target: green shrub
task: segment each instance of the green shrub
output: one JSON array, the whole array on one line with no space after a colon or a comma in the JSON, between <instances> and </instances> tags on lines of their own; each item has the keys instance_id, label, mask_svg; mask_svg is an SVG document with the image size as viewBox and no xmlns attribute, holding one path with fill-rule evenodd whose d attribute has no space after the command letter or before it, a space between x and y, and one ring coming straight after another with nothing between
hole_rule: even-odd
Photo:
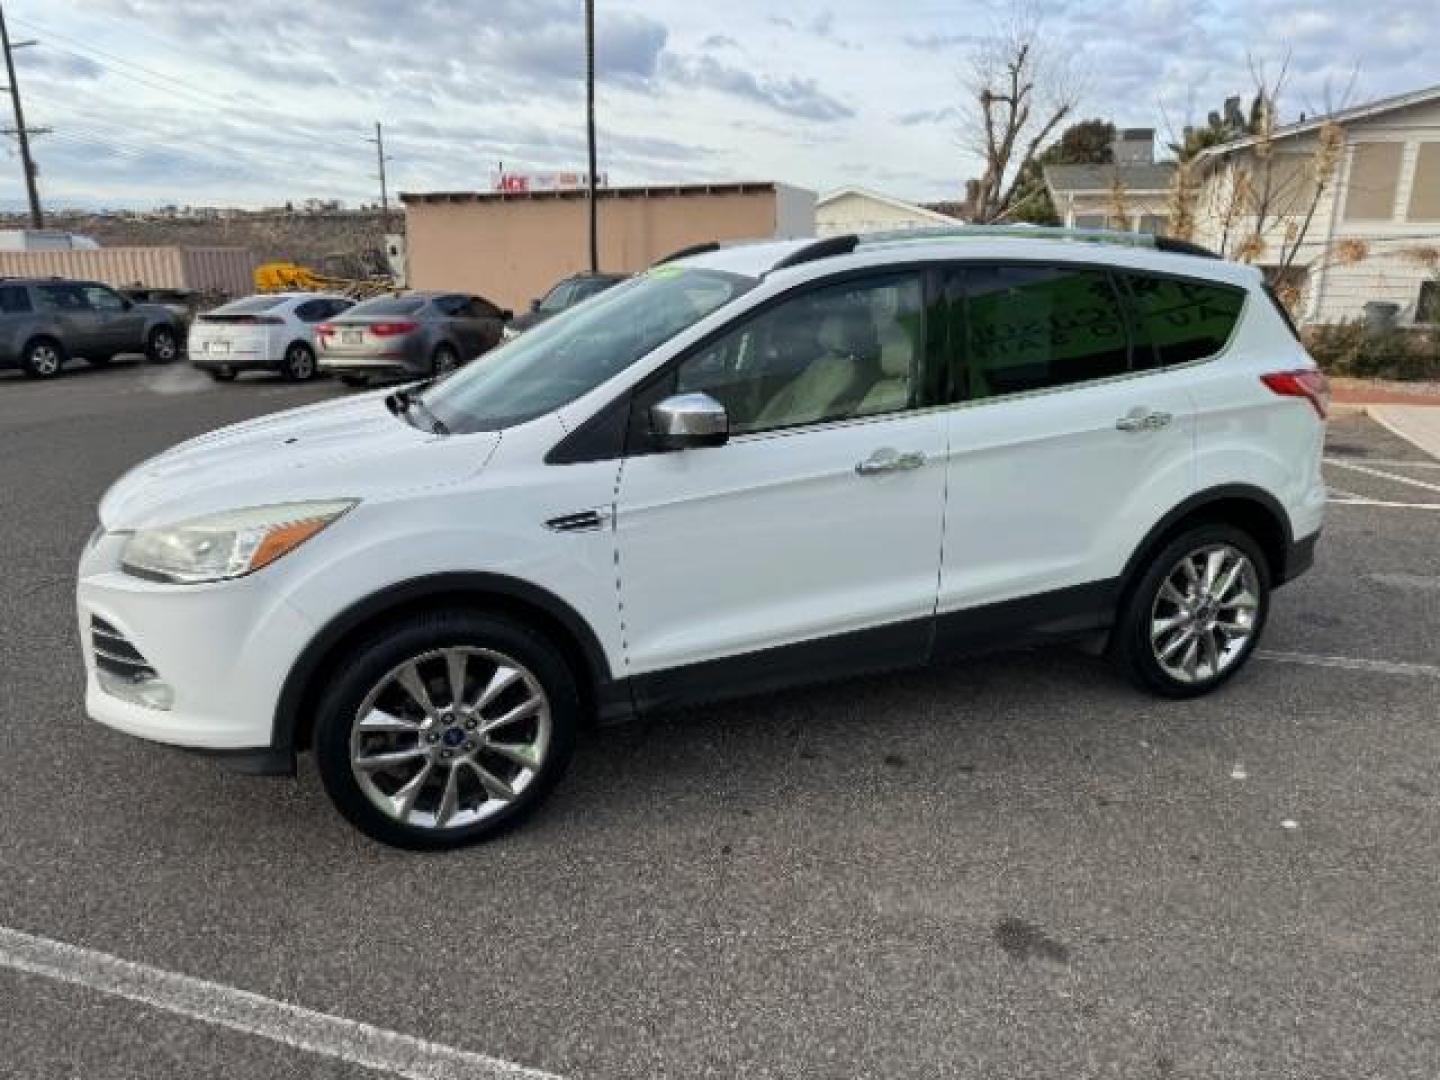
<instances>
[{"instance_id":1,"label":"green shrub","mask_svg":"<svg viewBox=\"0 0 1440 1080\"><path fill-rule=\"evenodd\" d=\"M1394 328L1387 330L1371 330L1360 320L1307 327L1303 335L1307 349L1323 371L1331 375L1413 381L1440 379L1440 327L1428 329Z\"/></svg>"}]
</instances>

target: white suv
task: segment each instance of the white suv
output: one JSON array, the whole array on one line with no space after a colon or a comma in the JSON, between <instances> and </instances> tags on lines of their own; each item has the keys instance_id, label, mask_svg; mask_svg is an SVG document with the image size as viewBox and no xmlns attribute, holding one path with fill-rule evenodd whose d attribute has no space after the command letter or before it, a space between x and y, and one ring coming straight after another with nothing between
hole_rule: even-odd
<instances>
[{"instance_id":1,"label":"white suv","mask_svg":"<svg viewBox=\"0 0 1440 1080\"><path fill-rule=\"evenodd\" d=\"M1136 238L971 230L730 246L682 253L501 347L484 362L427 385L300 408L193 439L137 467L109 490L79 570L78 600L92 717L136 736L227 755L252 770L293 770L297 751L313 750L324 785L342 814L372 837L404 847L443 848L489 836L532 811L562 774L584 721L941 659L1022 642L1096 638L1137 684L1169 698L1203 694L1232 677L1256 647L1275 588L1310 566L1326 500L1320 469L1327 387L1255 270Z\"/></svg>"}]
</instances>

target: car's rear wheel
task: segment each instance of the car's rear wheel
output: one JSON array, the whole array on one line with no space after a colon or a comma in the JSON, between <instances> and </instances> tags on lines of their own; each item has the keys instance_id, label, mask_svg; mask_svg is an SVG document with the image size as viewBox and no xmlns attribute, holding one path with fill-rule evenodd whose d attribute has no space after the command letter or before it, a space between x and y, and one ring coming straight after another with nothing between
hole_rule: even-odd
<instances>
[{"instance_id":1,"label":"car's rear wheel","mask_svg":"<svg viewBox=\"0 0 1440 1080\"><path fill-rule=\"evenodd\" d=\"M308 381L316 376L317 372L316 356L310 346L302 342L294 342L287 349L282 361L281 374L289 381Z\"/></svg>"},{"instance_id":2,"label":"car's rear wheel","mask_svg":"<svg viewBox=\"0 0 1440 1080\"><path fill-rule=\"evenodd\" d=\"M28 343L21 356L21 368L26 376L39 379L50 378L58 375L66 360L66 355L63 348L58 342L51 339L38 339Z\"/></svg>"},{"instance_id":3,"label":"car's rear wheel","mask_svg":"<svg viewBox=\"0 0 1440 1080\"><path fill-rule=\"evenodd\" d=\"M394 846L413 849L446 849L480 841L514 825L534 811L562 775L572 754L580 707L575 678L557 648L527 627L509 619L460 610L410 617L368 638L347 653L346 662L321 700L313 745L322 782L340 813L368 836Z\"/></svg>"},{"instance_id":4,"label":"car's rear wheel","mask_svg":"<svg viewBox=\"0 0 1440 1080\"><path fill-rule=\"evenodd\" d=\"M438 376L446 374L456 369L459 365L459 355L453 346L447 343L441 343L434 351L432 359L432 374Z\"/></svg>"},{"instance_id":5,"label":"car's rear wheel","mask_svg":"<svg viewBox=\"0 0 1440 1080\"><path fill-rule=\"evenodd\" d=\"M1156 554L1126 598L1112 639L1111 656L1138 686L1168 698L1189 698L1212 691L1233 677L1254 653L1268 614L1271 587L1268 561L1252 537L1235 527L1216 523L1198 526L1176 537Z\"/></svg>"},{"instance_id":6,"label":"car's rear wheel","mask_svg":"<svg viewBox=\"0 0 1440 1080\"><path fill-rule=\"evenodd\" d=\"M170 363L179 356L179 340L174 330L169 327L161 326L151 330L146 343L146 358L153 363Z\"/></svg>"}]
</instances>

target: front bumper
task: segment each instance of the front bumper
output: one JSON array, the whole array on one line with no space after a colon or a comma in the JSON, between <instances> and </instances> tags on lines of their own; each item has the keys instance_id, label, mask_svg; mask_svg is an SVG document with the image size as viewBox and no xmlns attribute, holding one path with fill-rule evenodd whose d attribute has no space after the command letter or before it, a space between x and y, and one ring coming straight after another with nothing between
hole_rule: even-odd
<instances>
[{"instance_id":1,"label":"front bumper","mask_svg":"<svg viewBox=\"0 0 1440 1080\"><path fill-rule=\"evenodd\" d=\"M284 678L315 632L315 626L275 593L260 574L216 584L180 586L141 580L118 569L124 536L102 534L82 555L77 593L77 609L86 673L86 710L92 719L125 733L156 742L233 757L243 765L261 762L270 772L283 762L290 748L274 743L274 716ZM94 622L96 617L130 644L170 692L170 708L156 708L123 699L104 686L97 661Z\"/></svg>"}]
</instances>

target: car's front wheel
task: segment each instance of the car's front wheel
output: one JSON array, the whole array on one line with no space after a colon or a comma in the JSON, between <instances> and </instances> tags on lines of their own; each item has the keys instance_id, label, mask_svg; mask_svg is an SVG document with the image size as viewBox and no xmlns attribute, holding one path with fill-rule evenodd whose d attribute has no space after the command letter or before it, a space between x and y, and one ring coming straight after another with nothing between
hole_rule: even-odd
<instances>
[{"instance_id":1,"label":"car's front wheel","mask_svg":"<svg viewBox=\"0 0 1440 1080\"><path fill-rule=\"evenodd\" d=\"M484 840L515 824L534 811L565 770L573 749L580 707L575 679L563 656L551 643L518 621L461 610L411 616L370 636L351 651L324 696L317 717L314 747L321 780L340 813L371 838L405 849L446 849Z\"/></svg>"},{"instance_id":2,"label":"car's front wheel","mask_svg":"<svg viewBox=\"0 0 1440 1080\"><path fill-rule=\"evenodd\" d=\"M1140 687L1169 698L1195 697L1215 689L1235 675L1252 655L1263 630L1269 607L1271 585L1267 560L1251 535L1226 524L1205 524L1189 530L1173 539L1154 557L1125 600L1112 640L1111 655L1121 669Z\"/></svg>"},{"instance_id":3,"label":"car's front wheel","mask_svg":"<svg viewBox=\"0 0 1440 1080\"><path fill-rule=\"evenodd\" d=\"M180 349L178 337L172 327L160 326L151 331L146 342L146 358L153 363L170 363L178 357Z\"/></svg>"},{"instance_id":4,"label":"car's front wheel","mask_svg":"<svg viewBox=\"0 0 1440 1080\"><path fill-rule=\"evenodd\" d=\"M459 365L459 355L454 347L443 342L435 349L432 359L432 374L436 376L444 375L455 370Z\"/></svg>"},{"instance_id":5,"label":"car's front wheel","mask_svg":"<svg viewBox=\"0 0 1440 1080\"><path fill-rule=\"evenodd\" d=\"M317 375L316 357L310 346L302 342L294 342L287 349L283 358L281 370L283 377L290 381L309 381Z\"/></svg>"}]
</instances>

